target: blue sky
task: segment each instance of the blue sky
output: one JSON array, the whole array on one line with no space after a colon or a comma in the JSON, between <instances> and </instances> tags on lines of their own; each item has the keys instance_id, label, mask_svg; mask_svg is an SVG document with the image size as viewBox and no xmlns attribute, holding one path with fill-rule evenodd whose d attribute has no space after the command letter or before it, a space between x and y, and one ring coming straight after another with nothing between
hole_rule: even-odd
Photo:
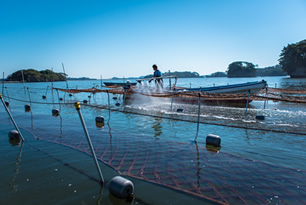
<instances>
[{"instance_id":1,"label":"blue sky","mask_svg":"<svg viewBox=\"0 0 306 205\"><path fill-rule=\"evenodd\" d=\"M6 76L18 70L31 68L41 70L53 68L54 72L62 72L62 63L64 63L66 72L69 77L83 77L102 78L119 77L136 77L153 73L151 64L157 64L162 72L170 71L192 71L204 75L219 71L226 71L229 64L235 61L247 61L256 64L260 67L274 66L278 63L279 55L284 46L306 39L306 0L300 0L133 0L66 1L62 0L0 0L0 71L4 72Z\"/></svg>"}]
</instances>

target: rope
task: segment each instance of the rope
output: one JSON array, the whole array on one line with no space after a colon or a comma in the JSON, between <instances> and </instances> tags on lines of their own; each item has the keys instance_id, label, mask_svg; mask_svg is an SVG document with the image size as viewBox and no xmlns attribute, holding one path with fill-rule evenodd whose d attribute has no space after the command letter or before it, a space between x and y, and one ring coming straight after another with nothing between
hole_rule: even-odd
<instances>
[{"instance_id":1,"label":"rope","mask_svg":"<svg viewBox=\"0 0 306 205\"><path fill-rule=\"evenodd\" d=\"M212 93L192 91L173 91L169 92L167 91L160 93L153 93L155 92L147 93L141 92L136 90L128 89L129 90L123 89L107 89L109 90L93 88L89 89L65 89L55 88L64 92L73 93L89 92L94 94L96 93L105 92L103 93L109 92L109 93L126 95L137 94L150 97L169 98L175 97L186 98L186 100L190 100L193 98L198 98L198 94L200 93L202 101L241 101L243 102L247 100L247 94L234 94L216 93ZM261 94L265 91L263 90L257 94L250 94L250 101L255 100L261 101L268 100L287 102L296 103L306 103L306 96L295 96L283 95L275 93L268 93L268 95L264 96ZM303 93L305 91L294 91L295 94L299 93Z\"/></svg>"},{"instance_id":2,"label":"rope","mask_svg":"<svg viewBox=\"0 0 306 205\"><path fill-rule=\"evenodd\" d=\"M278 92L292 94L306 94L306 89L298 90L289 89L279 88L274 88L268 87L269 92Z\"/></svg>"},{"instance_id":3,"label":"rope","mask_svg":"<svg viewBox=\"0 0 306 205\"><path fill-rule=\"evenodd\" d=\"M81 103L82 106L90 107L108 110L111 111L115 111L128 114L132 114L157 118L173 120L178 121L188 122L195 123L197 122L192 120L180 119L166 116L162 116L151 114L140 113L129 111L116 109L109 107L106 105L102 106L104 105L97 106L99 105L92 105ZM279 133L283 133L299 135L305 135L306 137L306 133L295 132L291 131L285 131L269 129L261 128L256 128L244 126L232 125L218 123L208 122L199 122L199 123L208 125L223 126L235 128L239 128L246 129L262 131ZM32 101L31 103L36 104L49 104L47 105L61 104L59 103L52 103L40 102L36 102ZM6 97L9 99L10 99L22 102L28 102L30 101L22 100L10 97ZM74 105L74 103L61 103L63 105Z\"/></svg>"}]
</instances>

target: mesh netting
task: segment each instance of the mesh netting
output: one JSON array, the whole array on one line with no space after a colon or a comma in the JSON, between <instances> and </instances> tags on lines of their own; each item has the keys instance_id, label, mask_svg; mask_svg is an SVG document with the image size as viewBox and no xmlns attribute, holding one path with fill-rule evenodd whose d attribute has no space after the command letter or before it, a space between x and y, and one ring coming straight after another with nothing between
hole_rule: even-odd
<instances>
[{"instance_id":1,"label":"mesh netting","mask_svg":"<svg viewBox=\"0 0 306 205\"><path fill-rule=\"evenodd\" d=\"M101 92L106 92L116 94L128 95L137 94L154 97L165 98L170 98L175 97L177 102L179 100L184 102L189 101L197 101L200 94L201 101L212 102L216 101L220 102L247 103L248 94L223 93L211 93L196 91L178 91L148 92L141 92L136 90L130 89L125 89L116 87L116 88L105 90L107 89L98 89L94 88L88 89L65 89L55 88L61 91L71 93L90 92L94 94ZM249 96L249 103L253 100L261 101L268 100L297 103L306 103L306 96L303 96L306 92L305 90L280 89L273 88L266 89L262 89L259 93L251 93Z\"/></svg>"},{"instance_id":2,"label":"mesh netting","mask_svg":"<svg viewBox=\"0 0 306 205\"><path fill-rule=\"evenodd\" d=\"M134 177L199 197L207 199L220 204L268 204L272 202L282 204L305 204L306 194L305 190L306 178L306 171L277 166L262 162L248 159L227 153L219 152L211 147L207 147L194 143L187 143L168 140L157 140L141 135L134 135L119 132L111 134L90 130L92 142L95 148L96 154L98 159L116 170L123 175ZM91 152L85 137L79 132L73 132L71 128L62 127L60 135L55 130L51 131L43 128L33 128L29 130L35 136L41 140L47 141L70 147L91 155Z\"/></svg>"}]
</instances>

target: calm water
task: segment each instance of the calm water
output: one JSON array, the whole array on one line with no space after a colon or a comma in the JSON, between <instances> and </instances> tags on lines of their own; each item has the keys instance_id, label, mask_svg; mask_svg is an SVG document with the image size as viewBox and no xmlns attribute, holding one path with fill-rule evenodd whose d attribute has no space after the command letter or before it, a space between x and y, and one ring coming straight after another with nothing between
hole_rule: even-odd
<instances>
[{"instance_id":1,"label":"calm water","mask_svg":"<svg viewBox=\"0 0 306 205\"><path fill-rule=\"evenodd\" d=\"M122 95L115 100L111 97L112 112L98 107L107 105L108 99L106 93L99 93L92 95L85 93L76 94L71 97L63 93L49 90L51 83L28 83L24 85L29 89L24 89L23 84L6 84L3 90L4 100L10 101L10 110L26 140L23 145L12 146L9 142L7 135L10 130L15 129L2 105L0 110L1 160L1 188L0 204L210 204L224 202L235 204L294 204L305 202L305 180L297 180L306 178L305 152L306 120L306 104L299 104L268 101L265 110L263 101L253 101L249 106L247 118L245 115L245 106L233 107L201 105L201 114L197 145L193 142L197 129L196 123L198 110L197 105L184 105L174 103L171 111L171 100L151 99L147 101L139 101L123 106ZM133 202L118 199L109 194L107 186L102 187L97 183L98 175L93 160L88 153L88 149L77 111L71 103L88 99L90 106L82 105L81 110L96 149L102 171L106 181L120 174L134 182L135 188L135 197ZM214 86L255 81L266 80L271 88L306 89L306 79L292 79L284 77L264 77L262 78L239 78L235 79L221 78L191 79L179 79L177 86L185 87ZM215 134L220 136L222 140L220 151L216 153L205 149L205 139L208 134ZM101 81L68 81L69 88L89 88L99 86ZM95 126L95 116L104 116L107 123L102 127ZM227 189L237 194L242 188L240 195L246 201L230 198ZM51 116L51 110L55 108L60 110L60 117ZM56 82L53 87L66 88L66 82ZM259 114L266 115L265 121L256 121L255 116ZM268 186L284 187L275 194ZM25 112L24 107L31 100L31 112ZM275 183L284 180L290 181L290 186ZM281 178L270 181L265 179L277 175ZM247 193L258 196L256 200L243 194ZM237 165L226 165L229 159L231 164L237 161ZM177 108L182 108L185 112L177 113ZM242 186L234 182L235 176ZM120 102L122 106L116 107L115 102ZM256 175L261 175L263 179L257 180ZM216 192L221 199L213 197ZM286 173L290 173L294 177L287 177ZM43 100L41 95L46 95L47 99ZM65 99L59 103L59 96ZM209 191L211 187L219 192ZM148 170L154 166L152 173ZM234 171L240 169L239 175ZM168 167L164 171L161 167ZM152 153L157 156L152 158ZM248 178L239 177L244 175Z\"/></svg>"}]
</instances>

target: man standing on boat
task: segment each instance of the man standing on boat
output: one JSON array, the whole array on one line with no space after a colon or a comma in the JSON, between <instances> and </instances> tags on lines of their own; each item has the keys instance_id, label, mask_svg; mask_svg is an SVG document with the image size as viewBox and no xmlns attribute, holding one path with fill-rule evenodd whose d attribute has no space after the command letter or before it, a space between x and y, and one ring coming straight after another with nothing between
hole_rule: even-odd
<instances>
[{"instance_id":1,"label":"man standing on boat","mask_svg":"<svg viewBox=\"0 0 306 205\"><path fill-rule=\"evenodd\" d=\"M158 68L156 64L155 63L152 67L154 71L153 76L153 78L157 78L155 81L155 83L159 84L161 87L162 89L163 85L163 81L161 77L162 77L162 74ZM153 80L148 81L150 82Z\"/></svg>"}]
</instances>

